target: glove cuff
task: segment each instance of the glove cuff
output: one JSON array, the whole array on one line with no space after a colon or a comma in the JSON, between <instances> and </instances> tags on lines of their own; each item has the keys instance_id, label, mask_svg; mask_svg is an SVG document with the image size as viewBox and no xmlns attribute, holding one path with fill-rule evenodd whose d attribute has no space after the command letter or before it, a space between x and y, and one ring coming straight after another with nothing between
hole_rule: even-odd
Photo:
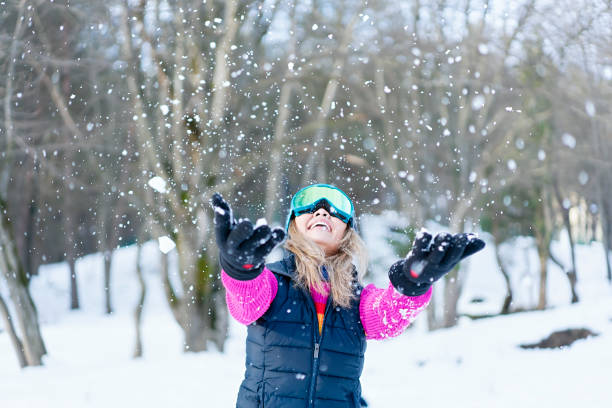
<instances>
[{"instance_id":1,"label":"glove cuff","mask_svg":"<svg viewBox=\"0 0 612 408\"><path fill-rule=\"evenodd\" d=\"M254 267L250 269L246 269L238 266L236 266L226 260L223 255L220 255L220 264L222 268L231 278L242 281L252 280L259 276L263 270L263 264Z\"/></svg>"},{"instance_id":2,"label":"glove cuff","mask_svg":"<svg viewBox=\"0 0 612 408\"><path fill-rule=\"evenodd\" d=\"M404 282L400 282L394 283L392 280L391 282L395 289L400 293L406 296L416 297L424 294L428 291L431 286L430 284L416 284L407 280L402 281Z\"/></svg>"}]
</instances>

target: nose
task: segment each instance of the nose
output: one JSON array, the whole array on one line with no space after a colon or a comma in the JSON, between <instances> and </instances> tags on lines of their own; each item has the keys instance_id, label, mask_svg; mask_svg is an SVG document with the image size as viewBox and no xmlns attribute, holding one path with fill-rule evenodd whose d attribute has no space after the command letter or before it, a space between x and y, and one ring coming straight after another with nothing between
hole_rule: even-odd
<instances>
[{"instance_id":1,"label":"nose","mask_svg":"<svg viewBox=\"0 0 612 408\"><path fill-rule=\"evenodd\" d=\"M330 214L323 208L319 208L314 212L313 217L321 216L329 218L330 216Z\"/></svg>"}]
</instances>

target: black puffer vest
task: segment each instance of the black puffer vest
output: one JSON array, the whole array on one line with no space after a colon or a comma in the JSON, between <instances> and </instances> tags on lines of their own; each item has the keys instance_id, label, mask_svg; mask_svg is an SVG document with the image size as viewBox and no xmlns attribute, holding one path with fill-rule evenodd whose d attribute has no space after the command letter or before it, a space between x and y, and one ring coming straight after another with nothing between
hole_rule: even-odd
<instances>
[{"instance_id":1,"label":"black puffer vest","mask_svg":"<svg viewBox=\"0 0 612 408\"><path fill-rule=\"evenodd\" d=\"M311 294L294 284L295 261L292 255L281 261L267 265L278 279L278 292L270 307L261 318L249 326L246 347L246 373L238 395L237 408L351 408L360 407L361 388L359 379L363 368L366 340L359 314L359 295L349 308L331 307L331 295L327 303L322 333L319 334L317 316Z\"/></svg>"}]
</instances>

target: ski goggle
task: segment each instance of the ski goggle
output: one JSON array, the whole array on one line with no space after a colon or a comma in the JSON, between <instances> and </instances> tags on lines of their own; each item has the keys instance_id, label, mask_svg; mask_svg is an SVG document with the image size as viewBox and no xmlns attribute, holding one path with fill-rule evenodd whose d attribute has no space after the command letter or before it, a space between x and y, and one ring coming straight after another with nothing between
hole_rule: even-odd
<instances>
[{"instance_id":1,"label":"ski goggle","mask_svg":"<svg viewBox=\"0 0 612 408\"><path fill-rule=\"evenodd\" d=\"M329 206L329 211L330 215L338 218L347 224L352 227L355 214L352 202L348 196L342 191L336 187L325 184L316 184L303 188L294 195L291 201L291 207L287 222L286 229L288 230L291 219L300 215L313 212L321 205L321 201L325 201Z\"/></svg>"}]
</instances>

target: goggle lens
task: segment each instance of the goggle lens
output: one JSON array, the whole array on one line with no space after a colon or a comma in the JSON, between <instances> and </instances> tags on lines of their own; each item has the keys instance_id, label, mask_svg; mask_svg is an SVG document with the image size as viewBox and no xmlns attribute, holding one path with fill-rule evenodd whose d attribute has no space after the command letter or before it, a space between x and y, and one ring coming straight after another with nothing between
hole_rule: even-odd
<instances>
[{"instance_id":1,"label":"goggle lens","mask_svg":"<svg viewBox=\"0 0 612 408\"><path fill-rule=\"evenodd\" d=\"M337 189L329 187L315 185L299 191L294 197L292 201L292 209L308 206L314 204L322 199L326 199L330 204L338 210L352 216L353 212L353 206L351 201L344 193Z\"/></svg>"},{"instance_id":2,"label":"goggle lens","mask_svg":"<svg viewBox=\"0 0 612 408\"><path fill-rule=\"evenodd\" d=\"M334 207L330 205L329 211L330 215L340 219L341 220L346 223L349 223L351 217L344 214L340 212ZM300 210L294 210L295 216L299 216L304 214L311 213L315 212L317 208L319 208L316 204L312 204L301 208ZM322 199L326 201L326 199Z\"/></svg>"}]
</instances>

